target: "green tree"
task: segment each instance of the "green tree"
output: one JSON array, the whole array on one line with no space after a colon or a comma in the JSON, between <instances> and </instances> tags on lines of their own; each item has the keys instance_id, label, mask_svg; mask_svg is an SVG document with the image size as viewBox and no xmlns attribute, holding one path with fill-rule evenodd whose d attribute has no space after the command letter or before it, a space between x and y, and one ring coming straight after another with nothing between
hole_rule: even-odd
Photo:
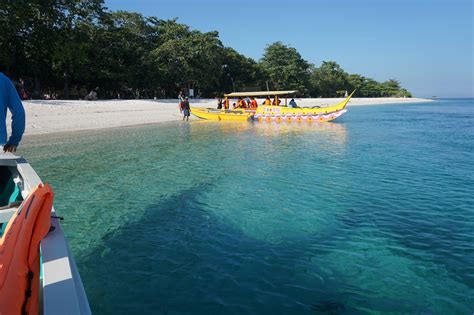
<instances>
[{"instance_id":1,"label":"green tree","mask_svg":"<svg viewBox=\"0 0 474 315\"><path fill-rule=\"evenodd\" d=\"M348 76L348 80L349 90L351 91L356 90L355 94L353 95L356 97L362 97L364 96L361 91L364 85L364 83L366 80L366 78L358 74L351 74Z\"/></svg>"},{"instance_id":2,"label":"green tree","mask_svg":"<svg viewBox=\"0 0 474 315\"><path fill-rule=\"evenodd\" d=\"M222 73L223 46L218 37L218 32L210 32L204 33L190 29L186 25L177 23L176 20L160 21L157 24L157 30L159 34L159 45L150 52L148 60L157 74L161 76L162 80L162 87L166 89L170 94L182 87L188 87L199 88L202 93L209 94L217 87Z\"/></svg>"},{"instance_id":3,"label":"green tree","mask_svg":"<svg viewBox=\"0 0 474 315\"><path fill-rule=\"evenodd\" d=\"M219 86L219 92L227 92L235 90L233 89L240 90L250 87L261 87L263 74L257 63L252 59L244 56L233 49L226 46L223 51L222 70L223 68Z\"/></svg>"},{"instance_id":4,"label":"green tree","mask_svg":"<svg viewBox=\"0 0 474 315\"><path fill-rule=\"evenodd\" d=\"M310 64L305 60L301 56L296 49L285 45L280 42L276 42L266 47L264 55L260 61L260 65L265 75L268 79L273 84L276 89L292 89L297 90L302 94L308 94L308 85L310 74Z\"/></svg>"},{"instance_id":5,"label":"green tree","mask_svg":"<svg viewBox=\"0 0 474 315\"><path fill-rule=\"evenodd\" d=\"M340 96L350 89L349 76L336 62L332 61L323 61L321 66L313 71L311 75L311 88L313 96L332 97Z\"/></svg>"},{"instance_id":6,"label":"green tree","mask_svg":"<svg viewBox=\"0 0 474 315\"><path fill-rule=\"evenodd\" d=\"M380 88L380 83L370 78L365 78L365 79L361 88L361 92L362 96L367 97L381 97L382 95L381 86Z\"/></svg>"},{"instance_id":7,"label":"green tree","mask_svg":"<svg viewBox=\"0 0 474 315\"><path fill-rule=\"evenodd\" d=\"M410 93L406 90L402 88L401 87L399 81L398 81L394 79L389 80L381 83L380 86L381 92L381 96L386 97L411 97L411 93Z\"/></svg>"},{"instance_id":8,"label":"green tree","mask_svg":"<svg viewBox=\"0 0 474 315\"><path fill-rule=\"evenodd\" d=\"M52 55L52 68L56 73L57 78L61 78L63 82L63 98L69 98L70 92L70 86L72 82L77 82L84 85L84 79L89 80L87 71L89 66L91 49L95 49L91 39L93 31L99 20L104 15L103 0L97 0L80 1L76 0L68 0L59 2L58 9L60 13L57 24L58 29L56 32L57 38L54 46L56 47Z\"/></svg>"},{"instance_id":9,"label":"green tree","mask_svg":"<svg viewBox=\"0 0 474 315\"><path fill-rule=\"evenodd\" d=\"M137 98L144 95L145 90L149 92L153 90L153 85L156 81L148 64L147 55L158 43L155 20L150 18L144 18L141 14L122 11L117 11L107 15L102 21L101 27L95 32L94 39L94 48L91 52L91 60L93 64L91 68L91 73L94 73L93 85L106 88L113 97L119 94L126 97L132 96Z\"/></svg>"},{"instance_id":10,"label":"green tree","mask_svg":"<svg viewBox=\"0 0 474 315\"><path fill-rule=\"evenodd\" d=\"M213 96L217 93L252 87L265 88L265 82L269 82L272 89L294 89L305 95L334 97L355 88L359 91L355 95L368 97L387 96L411 97L410 93L394 79L381 83L357 74L348 74L335 62L329 61L316 68L303 58L296 49L277 42L267 46L259 64L229 47L223 47L217 32L200 32L174 20L164 20L126 11L110 12L104 8L103 0L42 0L20 1L0 1L0 70L8 70L14 79L23 78L27 82L34 97L40 97L45 90L60 92L59 97L82 96L90 89L98 86L100 97L135 97L172 96L182 87L198 88L201 96Z\"/></svg>"},{"instance_id":11,"label":"green tree","mask_svg":"<svg viewBox=\"0 0 474 315\"><path fill-rule=\"evenodd\" d=\"M0 45L3 51L2 55L5 56L3 67L8 69L14 77L23 77L27 76L34 80L35 87L34 92L39 96L41 83L51 79L51 56L54 51L57 38L57 22L60 18L60 9L56 0L34 0L32 1L2 1L0 7L1 18L0 27Z\"/></svg>"}]
</instances>

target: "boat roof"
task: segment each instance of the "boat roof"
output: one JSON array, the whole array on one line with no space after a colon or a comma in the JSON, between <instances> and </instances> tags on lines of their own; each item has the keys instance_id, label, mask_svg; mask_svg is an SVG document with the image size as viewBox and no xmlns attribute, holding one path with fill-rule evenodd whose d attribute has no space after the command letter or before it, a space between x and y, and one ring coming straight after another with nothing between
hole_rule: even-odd
<instances>
[{"instance_id":1,"label":"boat roof","mask_svg":"<svg viewBox=\"0 0 474 315\"><path fill-rule=\"evenodd\" d=\"M289 90L285 91L267 91L247 92L235 92L223 95L226 97L236 97L255 96L260 96L279 95L285 95L297 93L299 91L293 90Z\"/></svg>"}]
</instances>

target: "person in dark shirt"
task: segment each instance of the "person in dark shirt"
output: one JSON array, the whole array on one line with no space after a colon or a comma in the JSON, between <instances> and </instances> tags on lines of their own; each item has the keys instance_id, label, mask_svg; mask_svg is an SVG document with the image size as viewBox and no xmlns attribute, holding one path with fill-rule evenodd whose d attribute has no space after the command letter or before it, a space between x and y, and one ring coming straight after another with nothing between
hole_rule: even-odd
<instances>
[{"instance_id":1,"label":"person in dark shirt","mask_svg":"<svg viewBox=\"0 0 474 315\"><path fill-rule=\"evenodd\" d=\"M190 111L191 113L190 104L188 98L189 97L185 97L184 102L182 102L183 122L186 118L186 121L189 121Z\"/></svg>"},{"instance_id":2,"label":"person in dark shirt","mask_svg":"<svg viewBox=\"0 0 474 315\"><path fill-rule=\"evenodd\" d=\"M290 99L292 100L290 101L288 107L297 108L298 108L298 107L294 99Z\"/></svg>"}]
</instances>

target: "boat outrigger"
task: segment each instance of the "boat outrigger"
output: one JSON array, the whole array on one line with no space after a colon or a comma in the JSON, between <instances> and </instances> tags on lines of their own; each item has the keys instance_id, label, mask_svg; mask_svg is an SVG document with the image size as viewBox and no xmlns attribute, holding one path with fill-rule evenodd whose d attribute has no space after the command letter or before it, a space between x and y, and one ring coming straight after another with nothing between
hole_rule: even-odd
<instances>
[{"instance_id":1,"label":"boat outrigger","mask_svg":"<svg viewBox=\"0 0 474 315\"><path fill-rule=\"evenodd\" d=\"M61 228L59 220L52 205L53 193L47 184L43 184L35 171L23 157L8 154L0 154L0 285L0 314L38 313L43 314L92 314L78 270L67 241ZM39 253L35 251L33 243L41 240ZM41 213L42 222L47 224L40 224L40 215L34 219L36 213ZM42 229L46 236L42 238L44 234L35 233L38 229ZM31 257L40 255L40 262ZM23 286L27 287L27 291L17 289ZM40 211L37 207L44 207ZM24 312L17 312L23 308Z\"/></svg>"},{"instance_id":2,"label":"boat outrigger","mask_svg":"<svg viewBox=\"0 0 474 315\"><path fill-rule=\"evenodd\" d=\"M335 105L324 107L315 106L313 107L288 107L286 97L284 104L279 105L260 105L255 109L246 108L228 109L198 108L192 107L191 113L197 117L208 120L241 121L252 120L262 122L270 122L274 121L279 122L283 121L310 122L324 122L334 120L347 112L346 106L355 91L353 91L350 95L341 102ZM240 97L264 97L272 95L278 104L279 102L279 96L288 96L298 92L293 90L291 91L271 91L249 92L236 92L225 94L225 103L228 107L229 103L229 99Z\"/></svg>"}]
</instances>

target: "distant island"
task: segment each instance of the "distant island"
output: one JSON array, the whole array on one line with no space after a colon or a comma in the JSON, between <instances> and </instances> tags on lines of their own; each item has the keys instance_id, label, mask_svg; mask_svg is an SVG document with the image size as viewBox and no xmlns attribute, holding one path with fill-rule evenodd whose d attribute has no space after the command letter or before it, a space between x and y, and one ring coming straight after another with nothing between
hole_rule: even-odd
<instances>
[{"instance_id":1,"label":"distant island","mask_svg":"<svg viewBox=\"0 0 474 315\"><path fill-rule=\"evenodd\" d=\"M146 17L137 13L121 11L109 11L100 0L90 1L58 1L48 2L29 2L5 1L0 9L0 70L9 74L14 79L23 98L59 98L63 99L82 98L92 90L96 91L100 98L174 98L179 90L186 89L199 97L214 97L230 91L241 90L298 90L301 97L339 97L357 88L356 97L411 97L411 93L402 87L395 78L381 83L358 74L349 74L334 61L325 61L318 67L305 60L296 49L279 42L268 44L260 61L255 61L222 44L217 31L203 33L177 21Z\"/></svg>"}]
</instances>

